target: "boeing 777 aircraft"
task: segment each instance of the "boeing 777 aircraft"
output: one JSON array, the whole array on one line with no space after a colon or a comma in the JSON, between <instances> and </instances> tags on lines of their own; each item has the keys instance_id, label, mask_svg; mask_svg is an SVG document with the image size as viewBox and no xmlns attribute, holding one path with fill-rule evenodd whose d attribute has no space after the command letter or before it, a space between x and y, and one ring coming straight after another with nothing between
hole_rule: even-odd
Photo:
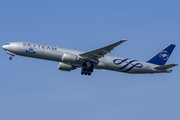
<instances>
[{"instance_id":1,"label":"boeing 777 aircraft","mask_svg":"<svg viewBox=\"0 0 180 120\"><path fill-rule=\"evenodd\" d=\"M11 60L13 56L18 55L29 57L37 58L41 59L54 61L59 62L58 69L61 70L66 71L70 71L75 69L79 67L81 67L81 74L84 75L91 75L94 69L103 69L121 72L138 74L147 73L169 73L173 70L169 68L171 68L178 65L179 64L171 64L165 65L175 47L175 45L171 44L158 53L147 61L143 62L126 58L120 58L111 56L107 56L106 54L111 52L114 48L127 40L122 40L113 44L94 50L89 52L85 52L74 50L56 47L38 44L26 42L12 42L2 46L2 47L7 53L11 55L9 58Z\"/></svg>"}]
</instances>

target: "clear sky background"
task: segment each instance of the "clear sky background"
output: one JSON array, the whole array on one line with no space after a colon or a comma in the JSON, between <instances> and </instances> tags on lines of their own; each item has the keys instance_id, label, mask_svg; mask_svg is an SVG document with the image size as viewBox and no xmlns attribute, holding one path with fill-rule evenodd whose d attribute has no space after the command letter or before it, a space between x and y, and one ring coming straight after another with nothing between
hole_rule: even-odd
<instances>
[{"instance_id":1,"label":"clear sky background","mask_svg":"<svg viewBox=\"0 0 180 120\"><path fill-rule=\"evenodd\" d=\"M8 55L2 48L0 51L0 113L0 120L121 120L180 120L180 77L179 66L173 68L173 72L169 74L155 74L135 75L103 70L95 70L91 76L82 76L79 69L69 72L59 71L57 62L48 61L18 56L15 56L11 62ZM115 48L110 55L126 58L131 58L145 61L171 43L177 45L167 63L179 63L180 59L179 53L180 49L180 0L65 0L11 0L0 0L0 44L1 46L9 42L22 41L55 46L85 51L90 51L113 43L123 39L128 39L128 41Z\"/></svg>"}]
</instances>

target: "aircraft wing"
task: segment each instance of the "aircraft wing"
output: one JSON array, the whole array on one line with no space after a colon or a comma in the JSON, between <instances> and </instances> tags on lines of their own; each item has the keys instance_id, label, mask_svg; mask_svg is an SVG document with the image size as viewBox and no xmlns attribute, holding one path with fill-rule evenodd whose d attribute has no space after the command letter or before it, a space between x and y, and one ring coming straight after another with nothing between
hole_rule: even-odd
<instances>
[{"instance_id":1,"label":"aircraft wing","mask_svg":"<svg viewBox=\"0 0 180 120\"><path fill-rule=\"evenodd\" d=\"M80 54L79 56L81 56L83 60L84 59L97 60L102 57L104 57L105 54L106 56L106 54L111 52L115 47L128 40L120 40L120 41L115 43L101 48L88 52Z\"/></svg>"}]
</instances>

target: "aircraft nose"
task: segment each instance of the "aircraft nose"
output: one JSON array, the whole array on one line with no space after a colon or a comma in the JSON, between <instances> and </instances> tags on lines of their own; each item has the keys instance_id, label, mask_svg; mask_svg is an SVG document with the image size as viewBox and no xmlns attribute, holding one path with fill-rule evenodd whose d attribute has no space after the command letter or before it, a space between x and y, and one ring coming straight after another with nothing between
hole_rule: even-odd
<instances>
[{"instance_id":1,"label":"aircraft nose","mask_svg":"<svg viewBox=\"0 0 180 120\"><path fill-rule=\"evenodd\" d=\"M7 45L4 45L2 47L5 51L7 47Z\"/></svg>"}]
</instances>

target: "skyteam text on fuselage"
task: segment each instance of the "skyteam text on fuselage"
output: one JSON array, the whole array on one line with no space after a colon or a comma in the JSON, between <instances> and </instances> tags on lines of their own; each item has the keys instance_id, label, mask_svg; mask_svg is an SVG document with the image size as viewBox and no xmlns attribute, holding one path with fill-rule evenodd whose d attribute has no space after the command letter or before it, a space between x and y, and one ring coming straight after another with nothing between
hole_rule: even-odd
<instances>
[{"instance_id":1,"label":"skyteam text on fuselage","mask_svg":"<svg viewBox=\"0 0 180 120\"><path fill-rule=\"evenodd\" d=\"M120 58L111 56L107 56L106 54L111 52L114 48L127 40L122 40L120 41L115 43L95 50L89 52L85 52L74 50L56 47L26 42L12 42L2 46L2 47L7 53L11 55L9 58L11 60L13 56L17 55L36 58L47 60L49 60L59 62L58 69L61 70L66 71L70 71L75 69L81 67L81 74L84 75L91 75L94 69L103 69L121 72L138 74L147 73L169 73L173 70L169 68L171 68L178 65L179 64L171 64L165 65L175 47L175 45L171 44L169 45L146 62L125 58Z\"/></svg>"}]
</instances>

